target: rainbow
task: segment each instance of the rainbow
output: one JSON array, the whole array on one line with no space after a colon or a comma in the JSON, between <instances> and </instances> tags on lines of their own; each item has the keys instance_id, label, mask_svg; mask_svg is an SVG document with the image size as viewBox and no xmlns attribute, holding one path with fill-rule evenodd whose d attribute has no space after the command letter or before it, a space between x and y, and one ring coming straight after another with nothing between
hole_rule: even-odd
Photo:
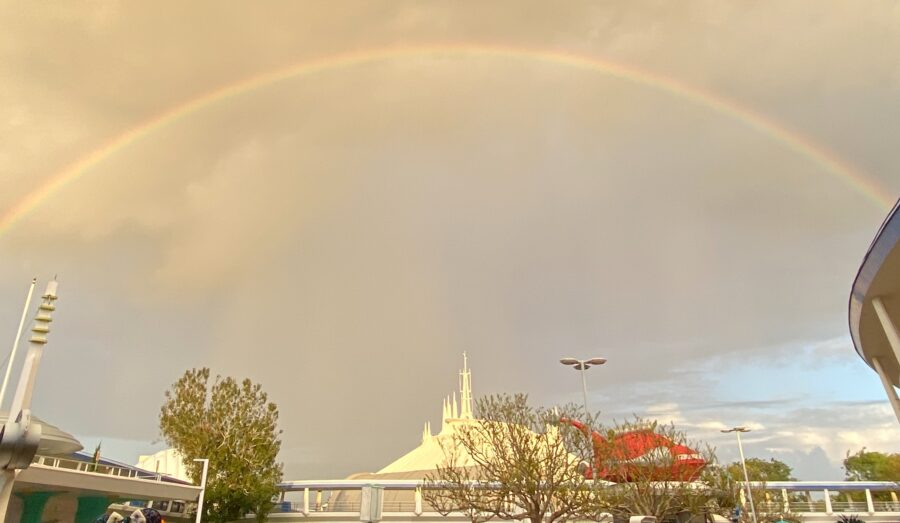
<instances>
[{"instance_id":1,"label":"rainbow","mask_svg":"<svg viewBox=\"0 0 900 523\"><path fill-rule=\"evenodd\" d=\"M183 102L121 133L64 168L0 215L0 235L4 234L25 216L54 194L86 174L109 157L122 151L141 139L191 115L234 97L296 77L383 61L420 57L485 57L542 62L599 73L661 91L734 119L763 134L816 164L826 173L833 175L884 208L889 208L893 203L893 195L876 180L859 171L828 150L789 128L733 100L681 81L627 65L584 55L539 49L485 45L444 44L427 46L374 48L327 56L294 64L232 83Z\"/></svg>"}]
</instances>

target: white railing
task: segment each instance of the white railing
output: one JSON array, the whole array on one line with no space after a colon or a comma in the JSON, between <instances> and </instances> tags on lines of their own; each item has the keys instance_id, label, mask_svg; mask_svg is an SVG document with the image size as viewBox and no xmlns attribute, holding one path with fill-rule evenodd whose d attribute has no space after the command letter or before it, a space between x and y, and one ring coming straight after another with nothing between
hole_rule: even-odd
<instances>
[{"instance_id":1,"label":"white railing","mask_svg":"<svg viewBox=\"0 0 900 523\"><path fill-rule=\"evenodd\" d=\"M868 512L867 501L855 501L849 502L843 501L832 501L832 512ZM875 512L900 512L900 502L886 501L873 501L872 504Z\"/></svg>"},{"instance_id":2,"label":"white railing","mask_svg":"<svg viewBox=\"0 0 900 523\"><path fill-rule=\"evenodd\" d=\"M351 500L332 500L317 506L313 504L309 507L309 512L359 512L361 505L359 501ZM416 503L413 501L394 501L386 500L382 502L382 511L393 513L413 513L416 509ZM303 502L285 501L276 504L273 510L276 513L300 513L304 512L304 506Z\"/></svg>"},{"instance_id":3,"label":"white railing","mask_svg":"<svg viewBox=\"0 0 900 523\"><path fill-rule=\"evenodd\" d=\"M835 514L859 514L876 515L889 521L900 521L900 501L896 498L900 490L900 484L892 482L860 482L836 481L832 482L789 482L753 483L754 487L765 490L767 499L756 504L757 510L773 513L794 513L812 521L817 521ZM371 478L350 480L312 480L286 481L279 484L283 501L275 505L274 512L286 514L295 513L300 517L330 517L330 514L360 512L359 490L367 486L378 486L389 492L406 491L405 499L384 499L381 511L395 515L405 514L418 517L433 510L427 506L421 492L422 482L414 480ZM289 495L295 499L285 499Z\"/></svg>"},{"instance_id":4,"label":"white railing","mask_svg":"<svg viewBox=\"0 0 900 523\"><path fill-rule=\"evenodd\" d=\"M764 511L773 513L784 512L786 507L790 513L818 512L824 513L828 512L826 504L823 500L816 500L814 501L789 501L787 505L780 501L769 501L756 504L757 509ZM870 511L866 501L841 501L831 500L831 513L866 513ZM900 502L886 501L872 501L872 512L900 512Z\"/></svg>"},{"instance_id":5,"label":"white railing","mask_svg":"<svg viewBox=\"0 0 900 523\"><path fill-rule=\"evenodd\" d=\"M36 455L32 463L53 468L79 471L113 476L126 478L130 478L161 482L164 477L160 474L143 471L136 469L70 459Z\"/></svg>"}]
</instances>

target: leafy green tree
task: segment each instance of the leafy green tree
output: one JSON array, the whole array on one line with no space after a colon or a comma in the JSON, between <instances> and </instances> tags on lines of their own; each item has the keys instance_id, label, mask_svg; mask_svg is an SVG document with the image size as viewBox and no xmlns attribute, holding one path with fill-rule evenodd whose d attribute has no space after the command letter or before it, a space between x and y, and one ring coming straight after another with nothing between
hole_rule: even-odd
<instances>
[{"instance_id":1,"label":"leafy green tree","mask_svg":"<svg viewBox=\"0 0 900 523\"><path fill-rule=\"evenodd\" d=\"M796 478L792 476L793 471L791 467L782 461L772 458L768 460L757 458L750 458L745 460L748 474L750 481L796 481ZM735 461L727 466L728 474L736 481L744 481L743 469L740 461Z\"/></svg>"},{"instance_id":2,"label":"leafy green tree","mask_svg":"<svg viewBox=\"0 0 900 523\"><path fill-rule=\"evenodd\" d=\"M846 479L853 481L900 481L900 453L885 453L869 451L863 448L854 454L847 453L843 463Z\"/></svg>"},{"instance_id":3,"label":"leafy green tree","mask_svg":"<svg viewBox=\"0 0 900 523\"><path fill-rule=\"evenodd\" d=\"M276 461L280 446L279 436L281 431L277 429L278 410L258 384L246 379L239 383L234 378L217 376L211 386L209 368L188 370L165 394L165 400L160 413L160 428L165 441L184 457L187 470L193 481L199 482L202 468L193 458L209 458L206 498L203 518L213 523L224 523L239 519L249 512L255 513L258 521L264 522L273 505L272 499L277 493L277 484L282 478L282 465Z\"/></svg>"}]
</instances>

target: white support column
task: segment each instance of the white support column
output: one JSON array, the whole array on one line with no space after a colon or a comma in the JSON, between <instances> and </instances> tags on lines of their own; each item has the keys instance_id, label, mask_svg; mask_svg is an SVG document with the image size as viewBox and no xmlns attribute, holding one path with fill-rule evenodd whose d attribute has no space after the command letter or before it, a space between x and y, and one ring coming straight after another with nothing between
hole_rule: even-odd
<instances>
[{"instance_id":1,"label":"white support column","mask_svg":"<svg viewBox=\"0 0 900 523\"><path fill-rule=\"evenodd\" d=\"M871 516L875 513L874 507L873 500L870 489L866 489L865 492L867 506L867 510Z\"/></svg>"},{"instance_id":2,"label":"white support column","mask_svg":"<svg viewBox=\"0 0 900 523\"><path fill-rule=\"evenodd\" d=\"M886 373L878 357L873 357L871 360L873 366L880 378L883 386L897 418L900 422L900 399L895 388Z\"/></svg>"},{"instance_id":3,"label":"white support column","mask_svg":"<svg viewBox=\"0 0 900 523\"><path fill-rule=\"evenodd\" d=\"M18 346L27 316L37 279L33 279L27 295L23 311L11 352L9 357L5 374L0 391L0 405L2 405L7 387Z\"/></svg>"},{"instance_id":4,"label":"white support column","mask_svg":"<svg viewBox=\"0 0 900 523\"><path fill-rule=\"evenodd\" d=\"M303 490L303 507L302 512L304 516L308 516L310 512L310 502L309 489L308 487Z\"/></svg>"},{"instance_id":5,"label":"white support column","mask_svg":"<svg viewBox=\"0 0 900 523\"><path fill-rule=\"evenodd\" d=\"M193 459L193 461L202 463L201 480L201 485L200 483L201 490L198 497L196 519L196 523L201 523L201 519L203 515L205 493L207 485L209 463L209 459L205 458Z\"/></svg>"},{"instance_id":6,"label":"white support column","mask_svg":"<svg viewBox=\"0 0 900 523\"><path fill-rule=\"evenodd\" d=\"M825 510L827 515L832 515L833 513L833 509L830 496L830 493L828 489L824 489Z\"/></svg>"},{"instance_id":7,"label":"white support column","mask_svg":"<svg viewBox=\"0 0 900 523\"><path fill-rule=\"evenodd\" d=\"M896 360L900 363L900 335L896 326L892 320L880 296L872 299L872 304ZM900 420L900 402L896 390L893 386L893 380L889 380L879 362L876 369L880 376L899 422ZM876 365L875 358L873 358L873 366Z\"/></svg>"},{"instance_id":8,"label":"white support column","mask_svg":"<svg viewBox=\"0 0 900 523\"><path fill-rule=\"evenodd\" d=\"M788 493L786 489L782 489L781 491L783 504L783 509L785 513L790 513L791 511L790 509Z\"/></svg>"},{"instance_id":9,"label":"white support column","mask_svg":"<svg viewBox=\"0 0 900 523\"><path fill-rule=\"evenodd\" d=\"M900 362L900 333L890 317L881 297L876 297L872 299L872 304L879 319L887 339L894 353L895 358Z\"/></svg>"},{"instance_id":10,"label":"white support column","mask_svg":"<svg viewBox=\"0 0 900 523\"><path fill-rule=\"evenodd\" d=\"M415 501L414 514L417 516L421 516L423 512L422 495L422 491L420 487L417 487L415 491Z\"/></svg>"}]
</instances>

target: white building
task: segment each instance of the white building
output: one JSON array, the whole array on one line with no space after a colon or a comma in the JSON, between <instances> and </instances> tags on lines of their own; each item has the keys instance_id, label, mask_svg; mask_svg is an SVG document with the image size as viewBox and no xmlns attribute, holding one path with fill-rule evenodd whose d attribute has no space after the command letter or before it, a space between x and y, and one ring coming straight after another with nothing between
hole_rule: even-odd
<instances>
[{"instance_id":1,"label":"white building","mask_svg":"<svg viewBox=\"0 0 900 523\"><path fill-rule=\"evenodd\" d=\"M151 455L143 455L139 456L136 466L145 470L167 475L174 478L186 481L190 481L182 459L179 453L174 449L166 449Z\"/></svg>"}]
</instances>

